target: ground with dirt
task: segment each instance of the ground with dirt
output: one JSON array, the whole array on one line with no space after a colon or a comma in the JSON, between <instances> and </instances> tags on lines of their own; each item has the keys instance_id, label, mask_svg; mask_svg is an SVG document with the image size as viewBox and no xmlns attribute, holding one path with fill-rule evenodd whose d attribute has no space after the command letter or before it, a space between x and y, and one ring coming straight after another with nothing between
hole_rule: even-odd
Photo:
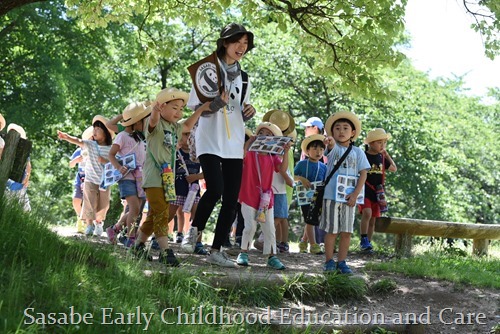
<instances>
[{"instance_id":1,"label":"ground with dirt","mask_svg":"<svg viewBox=\"0 0 500 334\"><path fill-rule=\"evenodd\" d=\"M296 304L288 302L277 308L245 308L246 314L252 313L263 316L262 320L280 328L284 326L316 326L330 332L334 329L342 329L345 333L363 329L367 330L379 327L401 333L496 333L490 329L500 324L500 291L491 289L476 288L433 279L407 277L399 274L367 270L364 265L368 261L380 262L390 260L376 254L369 256L357 253L349 253L348 263L355 272L354 277L362 277L370 285L384 277L396 282L397 287L393 292L377 295L369 295L363 300L350 301L337 305L327 305L323 303ZM289 254L281 254L280 258L287 268L283 271L277 271L266 267L266 259L256 248L250 251L250 266L231 269L211 266L203 256L187 254L177 244L173 244L173 248L182 263L183 267L205 275L215 286L230 286L263 280L271 283L283 282L284 275L291 276L302 273L309 275L322 275L323 256L308 254L301 254L293 251ZM58 228L57 232L64 236L113 248L117 256L126 256L126 248L120 245L110 245L104 236L87 238L73 232L72 229ZM169 270L157 262L157 255L153 251L154 261L145 264L145 273L157 270L163 272ZM414 322L415 316L418 325L407 325Z\"/></svg>"}]
</instances>

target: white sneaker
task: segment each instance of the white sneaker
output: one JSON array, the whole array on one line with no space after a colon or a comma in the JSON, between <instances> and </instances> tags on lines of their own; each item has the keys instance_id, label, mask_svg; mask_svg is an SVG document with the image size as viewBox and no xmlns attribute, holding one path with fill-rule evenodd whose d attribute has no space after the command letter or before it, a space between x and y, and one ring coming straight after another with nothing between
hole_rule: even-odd
<instances>
[{"instance_id":1,"label":"white sneaker","mask_svg":"<svg viewBox=\"0 0 500 334\"><path fill-rule=\"evenodd\" d=\"M103 224L102 222L100 223L95 223L94 236L100 237L104 231L103 230Z\"/></svg>"},{"instance_id":2,"label":"white sneaker","mask_svg":"<svg viewBox=\"0 0 500 334\"><path fill-rule=\"evenodd\" d=\"M239 266L234 261L230 259L226 253L222 251L216 252L217 251L213 252L213 250L211 254L207 259L209 263L223 267L233 268L237 268Z\"/></svg>"},{"instance_id":3,"label":"white sneaker","mask_svg":"<svg viewBox=\"0 0 500 334\"><path fill-rule=\"evenodd\" d=\"M191 226L187 233L182 241L181 247L190 253L193 253L195 248L196 243L198 236L198 231L197 227Z\"/></svg>"}]
</instances>

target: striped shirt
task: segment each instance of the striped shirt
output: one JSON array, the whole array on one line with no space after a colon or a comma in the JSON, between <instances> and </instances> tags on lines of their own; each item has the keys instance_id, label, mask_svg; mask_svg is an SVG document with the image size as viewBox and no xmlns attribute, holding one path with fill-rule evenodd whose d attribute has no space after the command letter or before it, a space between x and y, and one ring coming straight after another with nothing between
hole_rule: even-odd
<instances>
[{"instance_id":1,"label":"striped shirt","mask_svg":"<svg viewBox=\"0 0 500 334\"><path fill-rule=\"evenodd\" d=\"M88 157L85 166L85 182L90 182L99 185L101 182L101 178L103 171L104 164L103 166L98 160L99 155L107 160L109 159L109 152L112 146L102 146L97 144L97 142L89 140L83 140L84 147L88 153Z\"/></svg>"}]
</instances>

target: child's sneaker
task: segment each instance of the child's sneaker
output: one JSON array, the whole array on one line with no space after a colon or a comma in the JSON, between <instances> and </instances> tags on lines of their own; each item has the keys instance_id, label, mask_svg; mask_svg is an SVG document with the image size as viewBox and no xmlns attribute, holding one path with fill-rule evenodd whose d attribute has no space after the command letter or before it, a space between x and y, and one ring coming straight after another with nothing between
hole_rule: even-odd
<instances>
[{"instance_id":1,"label":"child's sneaker","mask_svg":"<svg viewBox=\"0 0 500 334\"><path fill-rule=\"evenodd\" d=\"M369 251L373 249L373 248L370 242L367 237L362 237L360 243L360 249L363 251Z\"/></svg>"},{"instance_id":2,"label":"child's sneaker","mask_svg":"<svg viewBox=\"0 0 500 334\"><path fill-rule=\"evenodd\" d=\"M116 244L116 234L114 228L114 226L111 226L106 229L106 233L108 238L108 241L112 244Z\"/></svg>"},{"instance_id":3,"label":"child's sneaker","mask_svg":"<svg viewBox=\"0 0 500 334\"><path fill-rule=\"evenodd\" d=\"M277 243L277 248L280 254L281 253L288 253L289 247L288 249L288 244L287 244L284 242L279 242L281 243Z\"/></svg>"},{"instance_id":4,"label":"child's sneaker","mask_svg":"<svg viewBox=\"0 0 500 334\"><path fill-rule=\"evenodd\" d=\"M94 226L92 225L87 225L87 226L85 230L85 235L88 237L92 236L94 232Z\"/></svg>"},{"instance_id":5,"label":"child's sneaker","mask_svg":"<svg viewBox=\"0 0 500 334\"><path fill-rule=\"evenodd\" d=\"M100 223L96 223L95 226L94 232L94 236L100 237L104 231L103 228L103 224L102 222Z\"/></svg>"},{"instance_id":6,"label":"child's sneaker","mask_svg":"<svg viewBox=\"0 0 500 334\"><path fill-rule=\"evenodd\" d=\"M310 247L310 252L311 254L320 255L324 254L323 250L322 250L320 245L316 244L311 244Z\"/></svg>"},{"instance_id":7,"label":"child's sneaker","mask_svg":"<svg viewBox=\"0 0 500 334\"><path fill-rule=\"evenodd\" d=\"M238 265L228 257L226 253L222 251L218 251L220 252L212 252L210 256L206 259L209 263L223 267L235 268L239 266Z\"/></svg>"},{"instance_id":8,"label":"child's sneaker","mask_svg":"<svg viewBox=\"0 0 500 334\"><path fill-rule=\"evenodd\" d=\"M137 259L144 259L148 261L152 261L153 259L146 248L144 243L140 243L131 247L130 246L130 251L134 256Z\"/></svg>"},{"instance_id":9,"label":"child's sneaker","mask_svg":"<svg viewBox=\"0 0 500 334\"><path fill-rule=\"evenodd\" d=\"M182 242L184 238L184 236L182 232L178 232L176 236L176 243L182 243Z\"/></svg>"},{"instance_id":10,"label":"child's sneaker","mask_svg":"<svg viewBox=\"0 0 500 334\"><path fill-rule=\"evenodd\" d=\"M194 249L194 253L200 255L209 255L210 253L206 248L205 250L203 243L201 242L197 242Z\"/></svg>"},{"instance_id":11,"label":"child's sneaker","mask_svg":"<svg viewBox=\"0 0 500 334\"><path fill-rule=\"evenodd\" d=\"M122 244L124 244L126 248L128 248L132 247L135 243L135 237L128 237L126 241Z\"/></svg>"},{"instance_id":12,"label":"child's sneaker","mask_svg":"<svg viewBox=\"0 0 500 334\"><path fill-rule=\"evenodd\" d=\"M171 249L167 249L164 251L160 252L159 257L159 262L164 264L168 266L175 267L179 266L180 264L178 260Z\"/></svg>"},{"instance_id":13,"label":"child's sneaker","mask_svg":"<svg viewBox=\"0 0 500 334\"><path fill-rule=\"evenodd\" d=\"M307 242L306 242L302 240L300 240L298 246L299 244L299 253L307 253L307 250L308 246Z\"/></svg>"},{"instance_id":14,"label":"child's sneaker","mask_svg":"<svg viewBox=\"0 0 500 334\"><path fill-rule=\"evenodd\" d=\"M248 266L248 254L246 253L240 253L237 258L236 264L243 266Z\"/></svg>"},{"instance_id":15,"label":"child's sneaker","mask_svg":"<svg viewBox=\"0 0 500 334\"><path fill-rule=\"evenodd\" d=\"M150 248L154 250L160 250L160 247L158 242L154 236L151 240L151 246Z\"/></svg>"},{"instance_id":16,"label":"child's sneaker","mask_svg":"<svg viewBox=\"0 0 500 334\"><path fill-rule=\"evenodd\" d=\"M194 252L198 236L198 231L197 227L193 226L191 226L187 234L184 238L182 242L181 247L190 253Z\"/></svg>"},{"instance_id":17,"label":"child's sneaker","mask_svg":"<svg viewBox=\"0 0 500 334\"><path fill-rule=\"evenodd\" d=\"M330 261L325 262L324 266L323 267L323 271L326 272L330 273L331 272L335 272L336 270L336 264L334 260L332 259L328 260Z\"/></svg>"},{"instance_id":18,"label":"child's sneaker","mask_svg":"<svg viewBox=\"0 0 500 334\"><path fill-rule=\"evenodd\" d=\"M280 260L275 256L272 256L268 258L267 264L268 266L277 270L282 270L286 269L286 268Z\"/></svg>"},{"instance_id":19,"label":"child's sneaker","mask_svg":"<svg viewBox=\"0 0 500 334\"><path fill-rule=\"evenodd\" d=\"M76 223L77 233L79 233L84 234L85 232L85 223L82 219L78 218Z\"/></svg>"},{"instance_id":20,"label":"child's sneaker","mask_svg":"<svg viewBox=\"0 0 500 334\"><path fill-rule=\"evenodd\" d=\"M354 273L352 271L346 263L346 261L339 261L337 265L337 271L341 273L341 274L345 274L349 275Z\"/></svg>"}]
</instances>

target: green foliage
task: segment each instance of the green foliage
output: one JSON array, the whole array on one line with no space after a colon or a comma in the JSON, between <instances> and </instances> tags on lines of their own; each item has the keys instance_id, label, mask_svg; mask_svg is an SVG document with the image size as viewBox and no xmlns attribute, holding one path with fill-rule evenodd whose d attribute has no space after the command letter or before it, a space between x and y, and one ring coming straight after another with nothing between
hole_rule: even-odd
<instances>
[{"instance_id":1,"label":"green foliage","mask_svg":"<svg viewBox=\"0 0 500 334\"><path fill-rule=\"evenodd\" d=\"M244 284L237 285L229 291L225 291L227 301L231 304L238 305L262 307L277 307L282 303L283 299L284 287L278 285L272 284L264 280L256 280L250 281L246 280Z\"/></svg>"},{"instance_id":2,"label":"green foliage","mask_svg":"<svg viewBox=\"0 0 500 334\"><path fill-rule=\"evenodd\" d=\"M394 280L385 278L375 282L373 285L371 285L369 289L372 294L384 294L392 292L397 289L397 284Z\"/></svg>"}]
</instances>

